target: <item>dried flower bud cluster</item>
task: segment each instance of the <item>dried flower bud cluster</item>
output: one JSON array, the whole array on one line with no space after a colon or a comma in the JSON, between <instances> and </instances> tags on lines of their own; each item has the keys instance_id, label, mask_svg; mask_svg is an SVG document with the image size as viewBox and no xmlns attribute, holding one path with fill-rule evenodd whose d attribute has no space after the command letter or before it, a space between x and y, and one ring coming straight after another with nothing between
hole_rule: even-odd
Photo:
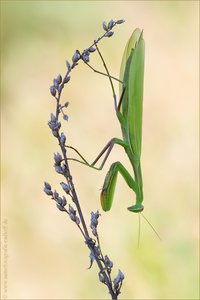
<instances>
[{"instance_id":1,"label":"dried flower bud cluster","mask_svg":"<svg viewBox=\"0 0 200 300\"><path fill-rule=\"evenodd\" d=\"M62 132L60 136L60 143L62 147L65 147L66 137L64 133Z\"/></svg>"},{"instance_id":2,"label":"dried flower bud cluster","mask_svg":"<svg viewBox=\"0 0 200 300\"><path fill-rule=\"evenodd\" d=\"M89 61L89 57L90 53L94 53L92 52L96 51L96 48L95 48L91 46L91 48L90 46L87 50L86 48L81 55L81 59L86 63L90 62Z\"/></svg>"},{"instance_id":3,"label":"dried flower bud cluster","mask_svg":"<svg viewBox=\"0 0 200 300\"><path fill-rule=\"evenodd\" d=\"M59 210L61 211L65 211L67 210L63 207L65 207L67 203L65 196L61 196L63 197L57 197L59 198L55 199L57 203L56 205Z\"/></svg>"},{"instance_id":4,"label":"dried flower bud cluster","mask_svg":"<svg viewBox=\"0 0 200 300\"><path fill-rule=\"evenodd\" d=\"M44 183L44 192L49 196L53 196L50 198L56 201L56 205L59 210L62 211L66 211L65 207L67 203L67 201L65 197L65 196L60 197L58 192L56 190L53 192L52 193L51 185L49 183L45 182Z\"/></svg>"},{"instance_id":5,"label":"dried flower bud cluster","mask_svg":"<svg viewBox=\"0 0 200 300\"><path fill-rule=\"evenodd\" d=\"M114 289L118 296L119 293L120 295L120 291L122 284L123 279L124 281L124 275L119 269L119 271L113 282L114 284Z\"/></svg>"},{"instance_id":6,"label":"dried flower bud cluster","mask_svg":"<svg viewBox=\"0 0 200 300\"><path fill-rule=\"evenodd\" d=\"M53 80L53 84L50 88L50 91L51 95L55 97L56 95L57 90L58 92L59 86L61 84L62 80L62 76L60 74L55 78Z\"/></svg>"},{"instance_id":7,"label":"dried flower bud cluster","mask_svg":"<svg viewBox=\"0 0 200 300\"><path fill-rule=\"evenodd\" d=\"M52 134L56 137L60 136L59 135L59 130L61 126L61 125L60 121L59 123L56 117L52 112L50 116L50 122L49 120L48 125L52 131Z\"/></svg>"},{"instance_id":8,"label":"dried flower bud cluster","mask_svg":"<svg viewBox=\"0 0 200 300\"><path fill-rule=\"evenodd\" d=\"M43 189L45 193L49 196L52 196L53 194L52 190L51 189L51 185L49 183L45 182L44 183L44 189Z\"/></svg>"},{"instance_id":9,"label":"dried flower bud cluster","mask_svg":"<svg viewBox=\"0 0 200 300\"><path fill-rule=\"evenodd\" d=\"M106 281L104 273L100 272L99 272L98 276L99 274L99 281L103 283L106 283Z\"/></svg>"},{"instance_id":10,"label":"dried flower bud cluster","mask_svg":"<svg viewBox=\"0 0 200 300\"><path fill-rule=\"evenodd\" d=\"M63 159L60 153L56 152L58 153L54 153L54 163L55 161L54 166L55 170L58 174L65 175L66 173L66 167L65 163L62 163Z\"/></svg>"},{"instance_id":11,"label":"dried flower bud cluster","mask_svg":"<svg viewBox=\"0 0 200 300\"><path fill-rule=\"evenodd\" d=\"M104 258L105 263L108 273L111 273L113 265L113 264L112 260L111 262L107 255L105 255L105 260Z\"/></svg>"},{"instance_id":12,"label":"dried flower bud cluster","mask_svg":"<svg viewBox=\"0 0 200 300\"><path fill-rule=\"evenodd\" d=\"M108 23L107 25L105 21L104 21L102 25L104 30L107 32L103 35L106 37L110 37L115 33L109 30L112 30L113 27L118 24L121 24L125 21L121 19L121 20L114 21L111 19Z\"/></svg>"},{"instance_id":13,"label":"dried flower bud cluster","mask_svg":"<svg viewBox=\"0 0 200 300\"><path fill-rule=\"evenodd\" d=\"M92 47L97 43L104 37L110 37L115 33L112 30L114 26L126 22L122 19L115 21L111 19L108 23L104 22L102 23L103 28L106 32L100 37L95 41L95 43L81 53L80 52L79 50L76 50L72 57L72 63L71 63L67 60L66 59L67 72L65 76L62 81L62 77L60 74L55 78L53 80L53 84L50 88L50 92L53 97L56 97L58 91L58 99L64 86L64 85L70 81L70 77L69 75L71 71L74 67L78 65L78 62L80 59L87 63L89 62L89 54L97 50L96 49L95 47ZM68 120L68 116L64 114L63 113L63 118L64 120Z\"/></svg>"},{"instance_id":14,"label":"dried flower bud cluster","mask_svg":"<svg viewBox=\"0 0 200 300\"><path fill-rule=\"evenodd\" d=\"M91 220L90 227L92 230L93 235L96 236L97 236L97 231L98 219L100 215L98 209L96 213L92 212L91 213Z\"/></svg>"},{"instance_id":15,"label":"dried flower bud cluster","mask_svg":"<svg viewBox=\"0 0 200 300\"><path fill-rule=\"evenodd\" d=\"M58 153L54 153L54 160L56 165L60 165L63 159L60 153L56 152Z\"/></svg>"},{"instance_id":16,"label":"dried flower bud cluster","mask_svg":"<svg viewBox=\"0 0 200 300\"><path fill-rule=\"evenodd\" d=\"M80 224L80 220L79 217L76 216L76 210L74 210L74 209L69 203L69 215L72 221L75 222L78 226Z\"/></svg>"},{"instance_id":17,"label":"dried flower bud cluster","mask_svg":"<svg viewBox=\"0 0 200 300\"><path fill-rule=\"evenodd\" d=\"M100 250L100 246L95 246L95 243L93 243L92 247L92 251L90 253L90 265L88 269L90 269L92 267L93 263L98 256L99 260L102 260L101 252Z\"/></svg>"},{"instance_id":18,"label":"dried flower bud cluster","mask_svg":"<svg viewBox=\"0 0 200 300\"><path fill-rule=\"evenodd\" d=\"M67 114L64 113L64 109L65 109L69 106L69 102L68 101L63 104L65 105L59 105L59 113L62 112L63 118L65 121L68 121L69 118Z\"/></svg>"},{"instance_id":19,"label":"dried flower bud cluster","mask_svg":"<svg viewBox=\"0 0 200 300\"><path fill-rule=\"evenodd\" d=\"M61 94L64 87L70 80L71 71L77 66L79 61L81 60L92 68L89 64L90 58L90 54L97 50L100 55L97 45L98 42L105 37L110 37L114 34L113 27L124 22L122 19L115 21L111 19L108 23L103 22L103 28L104 32L98 39L94 40L93 44L81 52L77 49L73 54L70 62L66 59L66 65L67 71L63 79L60 74L53 79L53 83L50 87L50 93L56 100L56 111L55 116L52 112L48 125L52 132L52 133L57 139L61 152L54 153L54 167L56 172L64 176L64 182L60 182L60 186L64 192L65 196L60 196L56 190L52 191L51 185L47 182L44 182L44 191L50 198L56 202L56 205L59 210L67 213L71 220L77 225L84 237L85 242L90 250L90 269L95 260L100 270L98 274L100 282L106 284L113 300L119 296L124 276L120 269L114 281L111 280L111 274L113 266L113 263L107 255L103 255L101 250L99 238L97 230L98 223L98 219L100 215L99 211L91 212L90 228L92 229L93 238L90 237L80 206L73 183L68 164L68 160L66 148L66 135L62 132L60 133L61 124L59 121L60 112L62 115L64 120L68 121L68 115L66 115L64 111L68 106L69 102L65 102L64 106L61 103ZM69 197L72 199L73 206L66 202ZM67 203L69 207L66 207Z\"/></svg>"}]
</instances>

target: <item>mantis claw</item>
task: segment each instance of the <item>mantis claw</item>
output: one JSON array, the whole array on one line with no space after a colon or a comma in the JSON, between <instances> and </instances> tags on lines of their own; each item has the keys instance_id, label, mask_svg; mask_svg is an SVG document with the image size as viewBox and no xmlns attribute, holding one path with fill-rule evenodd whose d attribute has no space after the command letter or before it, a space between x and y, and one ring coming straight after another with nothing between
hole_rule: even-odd
<instances>
[{"instance_id":1,"label":"mantis claw","mask_svg":"<svg viewBox=\"0 0 200 300\"><path fill-rule=\"evenodd\" d=\"M141 204L136 204L134 205L127 208L127 209L132 212L139 213L137 212L142 212L144 208L145 207Z\"/></svg>"}]
</instances>

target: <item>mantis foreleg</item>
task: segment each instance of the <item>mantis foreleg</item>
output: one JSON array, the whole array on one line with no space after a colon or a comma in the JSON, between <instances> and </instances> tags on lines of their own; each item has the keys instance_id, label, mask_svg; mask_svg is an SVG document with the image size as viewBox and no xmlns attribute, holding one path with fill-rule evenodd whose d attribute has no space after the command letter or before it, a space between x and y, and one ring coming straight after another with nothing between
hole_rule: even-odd
<instances>
[{"instance_id":1,"label":"mantis foreleg","mask_svg":"<svg viewBox=\"0 0 200 300\"><path fill-rule=\"evenodd\" d=\"M67 147L72 149L73 150L79 155L82 160L82 161L72 158L68 158L68 160L73 160L79 162L88 166L95 169L101 170L103 167L114 145L117 144L122 146L126 149L127 148L127 144L122 140L117 138L114 138L110 140L102 150L96 158L91 164L87 162L87 161L81 154L77 149L71 146L67 146ZM95 167L96 164L105 152L106 152L106 154L100 166L101 167Z\"/></svg>"},{"instance_id":2,"label":"mantis foreleg","mask_svg":"<svg viewBox=\"0 0 200 300\"><path fill-rule=\"evenodd\" d=\"M89 63L84 61L85 64L92 70L96 73L97 73L104 76L108 77L108 75L107 74L97 70L92 67ZM112 79L117 81L123 84L123 82L119 79L115 77L110 75L110 79L111 77Z\"/></svg>"},{"instance_id":3,"label":"mantis foreleg","mask_svg":"<svg viewBox=\"0 0 200 300\"><path fill-rule=\"evenodd\" d=\"M137 194L137 186L135 182L129 173L125 168L120 162L116 162L111 165L109 170L105 178L101 194L101 204L104 211L107 211L111 209L114 194L115 188L118 172L122 175L124 179L130 188Z\"/></svg>"}]
</instances>

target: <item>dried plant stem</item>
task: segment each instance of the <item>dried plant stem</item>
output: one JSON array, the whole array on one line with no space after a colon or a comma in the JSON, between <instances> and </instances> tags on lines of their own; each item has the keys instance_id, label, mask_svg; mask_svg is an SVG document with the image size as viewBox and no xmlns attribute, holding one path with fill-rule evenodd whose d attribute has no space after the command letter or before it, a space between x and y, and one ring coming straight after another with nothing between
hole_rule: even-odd
<instances>
[{"instance_id":1,"label":"dried plant stem","mask_svg":"<svg viewBox=\"0 0 200 300\"><path fill-rule=\"evenodd\" d=\"M66 168L66 173L65 177L68 184L69 184L70 190L72 194L72 199L77 209L78 213L82 226L82 229L78 223L78 226L85 239L85 242L88 247L92 253L94 257L99 268L101 274L103 274L105 280L105 284L107 285L109 292L113 300L118 299L117 295L114 291L112 286L112 282L109 274L109 276L108 276L102 263L99 257L98 257L94 248L95 245L92 239L89 235L85 220L82 211L74 185L69 166L66 153L66 148L62 146L60 135L58 135L58 141L63 155L64 161ZM56 114L57 118L59 115L60 107L60 103L61 91L57 99ZM98 243L100 247L99 238L98 236L98 238ZM102 253L100 257L103 257Z\"/></svg>"},{"instance_id":2,"label":"dried plant stem","mask_svg":"<svg viewBox=\"0 0 200 300\"><path fill-rule=\"evenodd\" d=\"M112 282L111 275L113 264L106 254L104 257L101 249L99 236L97 231L98 219L100 215L98 211L95 213L91 211L91 220L90 227L92 230L92 237L90 236L88 228L86 224L79 200L77 195L68 163L69 159L67 156L67 147L71 148L66 145L66 137L64 133L60 133L61 123L59 119L61 113L65 121L69 118L64 112L64 108L68 107L68 102L61 106L61 97L62 91L66 83L70 82L70 77L69 75L74 68L78 65L78 61L81 60L89 66L89 55L96 50L97 50L103 62L107 74L97 71L91 67L95 72L108 76L110 81L113 92L113 96L116 98L111 78L116 79L110 75L102 56L96 44L103 38L112 36L114 34L111 30L115 25L123 23L123 20L113 21L111 19L107 26L104 21L103 26L105 32L102 36L95 40L92 45L81 53L77 49L72 58L72 65L66 60L67 71L63 79L61 75L59 75L53 80L53 84L50 88L51 95L56 99L56 108L55 115L51 114L50 120L48 123L54 137L56 137L62 154L58 153L54 153L55 171L65 177L65 182L60 183L66 195L61 197L56 190L53 192L49 183L45 182L44 185L44 192L54 200L55 200L57 208L61 211L66 212L72 221L76 224L84 238L85 243L90 251L90 269L94 261L96 261L99 271L99 280L106 285L112 299L117 299L121 291L122 283L124 276L120 270ZM67 201L66 197L70 197L72 201L66 210ZM80 153L75 148L71 147L73 149L78 153Z\"/></svg>"}]
</instances>

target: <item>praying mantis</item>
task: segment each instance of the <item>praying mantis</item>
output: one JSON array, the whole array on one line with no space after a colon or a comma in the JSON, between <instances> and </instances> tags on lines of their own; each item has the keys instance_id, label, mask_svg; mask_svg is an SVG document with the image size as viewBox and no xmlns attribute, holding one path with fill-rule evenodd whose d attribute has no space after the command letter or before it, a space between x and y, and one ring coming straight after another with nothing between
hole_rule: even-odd
<instances>
[{"instance_id":1,"label":"praying mantis","mask_svg":"<svg viewBox=\"0 0 200 300\"><path fill-rule=\"evenodd\" d=\"M141 167L140 159L141 155L142 125L143 88L144 74L144 56L145 46L143 37L143 33L140 29L136 29L131 36L125 48L122 60L120 72L120 79L123 83L123 86L120 85L120 100L117 106L116 100L115 102L116 115L120 123L122 132L123 140L115 138L111 140L108 149L109 154L114 144L122 145L128 157L134 172L134 179L121 163L122 162L115 162L111 165L104 182L101 194L101 203L103 210L107 211L111 209L114 193L118 172L122 175L127 184L134 192L136 196L136 203L128 208L129 211L137 213L142 211L144 208L143 203L143 189Z\"/></svg>"},{"instance_id":2,"label":"praying mantis","mask_svg":"<svg viewBox=\"0 0 200 300\"><path fill-rule=\"evenodd\" d=\"M96 44L95 45L103 62L107 75L109 78L113 92L114 100L115 112L121 126L122 135L123 139L116 138L112 138L103 149L91 165L89 164L80 153L78 150L71 146L67 146L76 151L79 156L81 157L82 161L71 158L74 160L101 171L112 149L115 144L122 146L126 153L133 169L134 179L119 160L111 165L105 178L100 198L103 211L109 211L112 205L114 194L118 173L120 173L129 187L136 194L136 203L128 208L129 211L137 213L142 212L144 208L143 203L143 189L141 167L141 153L142 131L142 118L143 96L144 66L145 45L143 37L143 31L137 28L133 32L125 48L120 69L120 99L118 105L112 82L112 78L109 73L102 56ZM106 152L105 156L99 168L95 167L96 164L105 152Z\"/></svg>"}]
</instances>

